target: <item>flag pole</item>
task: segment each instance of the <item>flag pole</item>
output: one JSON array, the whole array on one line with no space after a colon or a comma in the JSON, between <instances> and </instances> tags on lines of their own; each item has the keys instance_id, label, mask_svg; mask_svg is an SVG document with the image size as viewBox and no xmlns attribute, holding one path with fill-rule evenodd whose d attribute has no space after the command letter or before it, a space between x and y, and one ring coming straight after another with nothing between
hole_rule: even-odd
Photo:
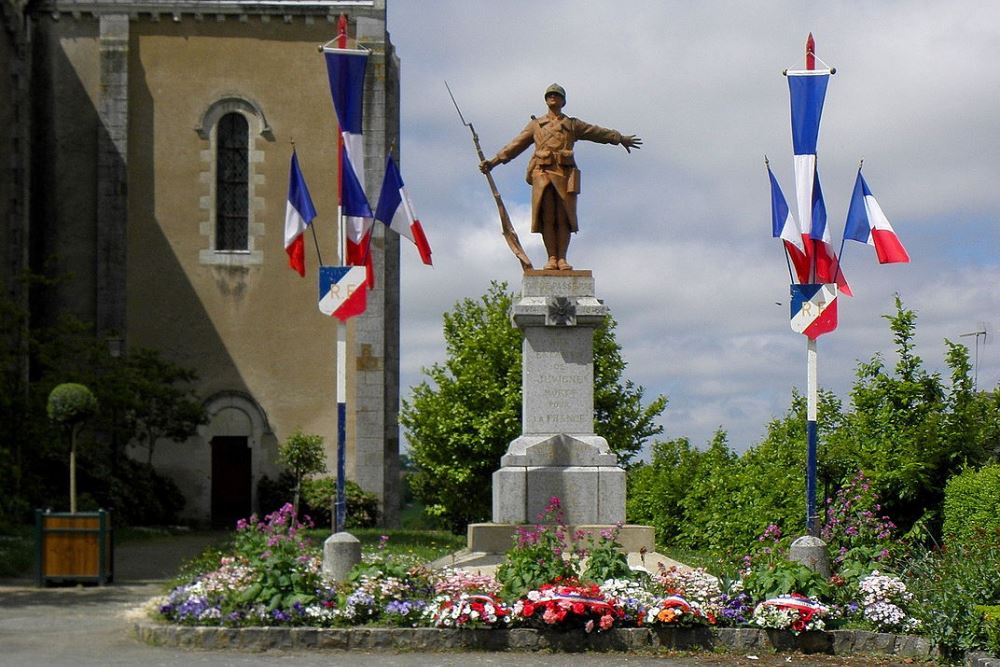
<instances>
[{"instance_id":1,"label":"flag pole","mask_svg":"<svg viewBox=\"0 0 1000 667\"><path fill-rule=\"evenodd\" d=\"M346 322L338 319L336 348L337 362L336 394L337 398L337 458L336 497L334 511L334 533L344 532L346 526L346 437L347 391L346 375L347 357L347 331ZM343 130L338 125L338 140L337 157L338 179L337 197L338 207L337 252L338 265L344 266L346 253L346 227L342 203L343 197L343 155L344 149ZM337 42L338 48L347 49L347 15L342 13L338 20L338 33Z\"/></svg>"},{"instance_id":2,"label":"flag pole","mask_svg":"<svg viewBox=\"0 0 1000 667\"><path fill-rule=\"evenodd\" d=\"M818 347L816 338L807 337L807 425L806 516L806 533L818 537L816 523L817 440ZM815 70L815 42L811 31L807 38L805 48L805 66L807 70ZM810 231L810 241L812 246L810 274L811 280L815 281L817 245L815 239L811 238L812 229Z\"/></svg>"}]
</instances>

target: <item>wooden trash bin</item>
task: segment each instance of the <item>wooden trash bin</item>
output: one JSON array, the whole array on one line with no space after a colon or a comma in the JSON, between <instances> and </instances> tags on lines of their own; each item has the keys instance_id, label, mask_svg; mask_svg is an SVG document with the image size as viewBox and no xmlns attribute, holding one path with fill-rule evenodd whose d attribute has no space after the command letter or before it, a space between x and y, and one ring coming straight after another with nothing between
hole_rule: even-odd
<instances>
[{"instance_id":1,"label":"wooden trash bin","mask_svg":"<svg viewBox=\"0 0 1000 667\"><path fill-rule=\"evenodd\" d=\"M36 510L36 584L41 587L55 581L68 582L106 584L113 580L113 544L110 512L102 510L94 512L60 513Z\"/></svg>"}]
</instances>

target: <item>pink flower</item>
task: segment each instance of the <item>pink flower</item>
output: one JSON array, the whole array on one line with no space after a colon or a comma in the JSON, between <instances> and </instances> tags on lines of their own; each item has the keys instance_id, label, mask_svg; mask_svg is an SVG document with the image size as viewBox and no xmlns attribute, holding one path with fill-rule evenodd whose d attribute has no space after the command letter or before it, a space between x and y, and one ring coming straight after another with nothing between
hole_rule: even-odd
<instances>
[{"instance_id":1,"label":"pink flower","mask_svg":"<svg viewBox=\"0 0 1000 667\"><path fill-rule=\"evenodd\" d=\"M614 621L613 617L609 614L604 614L600 619L600 630L607 630L612 627Z\"/></svg>"},{"instance_id":2,"label":"pink flower","mask_svg":"<svg viewBox=\"0 0 1000 667\"><path fill-rule=\"evenodd\" d=\"M555 624L560 620L559 615L556 609L552 607L547 607L543 615L543 621L547 624Z\"/></svg>"},{"instance_id":3,"label":"pink flower","mask_svg":"<svg viewBox=\"0 0 1000 667\"><path fill-rule=\"evenodd\" d=\"M593 619L587 621L585 625L585 632L589 634L593 631L594 627L595 624Z\"/></svg>"}]
</instances>

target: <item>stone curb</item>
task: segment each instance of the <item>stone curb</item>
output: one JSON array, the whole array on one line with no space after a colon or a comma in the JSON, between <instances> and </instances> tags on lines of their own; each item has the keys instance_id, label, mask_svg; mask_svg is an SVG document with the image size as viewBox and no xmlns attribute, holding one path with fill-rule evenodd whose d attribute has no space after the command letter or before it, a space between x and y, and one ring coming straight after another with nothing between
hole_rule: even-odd
<instances>
[{"instance_id":1,"label":"stone curb","mask_svg":"<svg viewBox=\"0 0 1000 667\"><path fill-rule=\"evenodd\" d=\"M932 659L939 655L928 640L922 637L852 630L806 632L797 636L789 632L751 628L618 628L589 635L581 631L546 631L528 628L486 629L387 628L379 627L333 628L299 627L250 627L234 628L173 625L141 620L134 625L134 633L139 640L151 645L204 649L238 649L252 651L308 649L419 651L468 650L486 651L643 652L665 650L719 649L732 651L763 650L841 655L889 655L903 658ZM972 658L972 653L965 663L970 667L993 667L1000 664L988 656Z\"/></svg>"},{"instance_id":2,"label":"stone curb","mask_svg":"<svg viewBox=\"0 0 1000 667\"><path fill-rule=\"evenodd\" d=\"M968 667L1000 667L1000 657L992 656L983 652L970 652L966 655L964 664Z\"/></svg>"}]
</instances>

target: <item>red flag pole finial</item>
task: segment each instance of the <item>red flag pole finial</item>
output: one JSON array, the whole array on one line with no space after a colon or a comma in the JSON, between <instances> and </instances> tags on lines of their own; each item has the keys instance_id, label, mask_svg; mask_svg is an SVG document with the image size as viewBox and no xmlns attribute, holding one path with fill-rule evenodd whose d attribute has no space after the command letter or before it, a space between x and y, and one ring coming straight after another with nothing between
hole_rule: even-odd
<instances>
[{"instance_id":1,"label":"red flag pole finial","mask_svg":"<svg viewBox=\"0 0 1000 667\"><path fill-rule=\"evenodd\" d=\"M815 70L815 42L812 33L810 32L807 38L805 48L805 66L807 70Z\"/></svg>"},{"instance_id":2,"label":"red flag pole finial","mask_svg":"<svg viewBox=\"0 0 1000 667\"><path fill-rule=\"evenodd\" d=\"M348 23L346 14L342 13L338 20L338 48L345 49L347 48L347 29Z\"/></svg>"}]
</instances>

